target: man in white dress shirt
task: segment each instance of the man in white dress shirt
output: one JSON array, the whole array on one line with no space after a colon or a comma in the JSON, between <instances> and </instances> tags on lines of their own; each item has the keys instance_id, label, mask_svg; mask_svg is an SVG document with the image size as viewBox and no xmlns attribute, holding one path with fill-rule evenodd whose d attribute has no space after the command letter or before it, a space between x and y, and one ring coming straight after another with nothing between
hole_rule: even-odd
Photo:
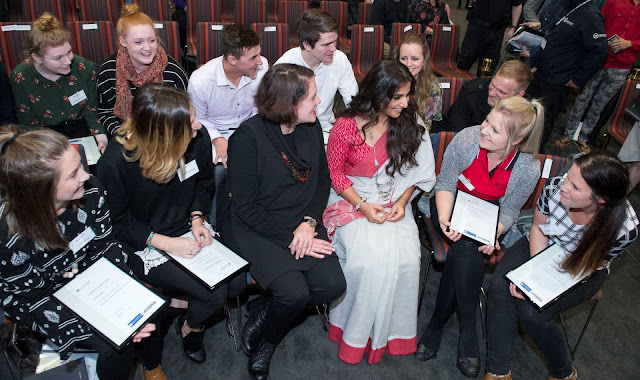
<instances>
[{"instance_id":1,"label":"man in white dress shirt","mask_svg":"<svg viewBox=\"0 0 640 380\"><path fill-rule=\"evenodd\" d=\"M317 117L320 122L324 132L328 133L331 129L335 120L333 113L334 99L337 91L339 91L346 106L350 103L351 99L358 91L358 87L351 64L346 55L337 49L338 29L338 23L330 14L317 8L306 10L299 22L298 29L301 46L291 49L283 54L274 64L289 63L300 65L309 68L314 71L319 97L321 102L317 107Z\"/></svg>"},{"instance_id":2,"label":"man in white dress shirt","mask_svg":"<svg viewBox=\"0 0 640 380\"><path fill-rule=\"evenodd\" d=\"M195 110L197 119L207 130L212 140L215 169L215 178L216 188L212 206L209 216L210 223L215 225L215 208L217 195L226 176L228 139L235 129L244 121L257 113L254 103L254 96L261 80L268 68L268 61L260 55L261 50L259 37L254 31L238 24L224 26L221 38L221 56L211 60L192 73L189 82L188 91Z\"/></svg>"}]
</instances>

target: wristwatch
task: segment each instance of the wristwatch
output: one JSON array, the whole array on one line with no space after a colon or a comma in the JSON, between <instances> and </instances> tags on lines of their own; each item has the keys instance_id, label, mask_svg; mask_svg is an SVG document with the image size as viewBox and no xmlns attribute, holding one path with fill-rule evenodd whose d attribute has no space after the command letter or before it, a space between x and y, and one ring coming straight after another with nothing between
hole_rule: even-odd
<instances>
[{"instance_id":1,"label":"wristwatch","mask_svg":"<svg viewBox=\"0 0 640 380\"><path fill-rule=\"evenodd\" d=\"M318 224L316 220L317 219L311 218L313 217L306 216L304 219L304 221L308 223L311 227L315 228Z\"/></svg>"}]
</instances>

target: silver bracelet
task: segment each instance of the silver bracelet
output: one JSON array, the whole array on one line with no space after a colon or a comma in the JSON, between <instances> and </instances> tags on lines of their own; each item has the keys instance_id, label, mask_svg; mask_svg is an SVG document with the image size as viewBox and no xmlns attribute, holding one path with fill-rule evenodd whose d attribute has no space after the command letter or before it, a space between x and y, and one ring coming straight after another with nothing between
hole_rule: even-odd
<instances>
[{"instance_id":1,"label":"silver bracelet","mask_svg":"<svg viewBox=\"0 0 640 380\"><path fill-rule=\"evenodd\" d=\"M367 199L363 197L362 196L360 200L355 207L355 211L359 211L360 208L363 202L366 202Z\"/></svg>"}]
</instances>

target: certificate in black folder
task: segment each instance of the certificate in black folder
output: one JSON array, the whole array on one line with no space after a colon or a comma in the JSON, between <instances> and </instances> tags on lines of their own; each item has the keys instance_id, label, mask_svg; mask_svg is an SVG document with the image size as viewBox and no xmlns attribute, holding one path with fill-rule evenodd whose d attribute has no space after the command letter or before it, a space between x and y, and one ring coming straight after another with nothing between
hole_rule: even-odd
<instances>
[{"instance_id":1,"label":"certificate in black folder","mask_svg":"<svg viewBox=\"0 0 640 380\"><path fill-rule=\"evenodd\" d=\"M557 244L553 244L530 259L520 266L507 273L505 276L508 280L515 284L525 297L531 301L535 307L539 310L543 309L579 283L588 276L588 273L584 273L574 276L568 272L564 271L561 266L570 253Z\"/></svg>"},{"instance_id":2,"label":"certificate in black folder","mask_svg":"<svg viewBox=\"0 0 640 380\"><path fill-rule=\"evenodd\" d=\"M167 302L103 257L89 267L52 295L94 329L117 349L122 349L156 312Z\"/></svg>"},{"instance_id":3,"label":"certificate in black folder","mask_svg":"<svg viewBox=\"0 0 640 380\"><path fill-rule=\"evenodd\" d=\"M463 191L457 191L457 193L451 218L451 224L450 228L456 230L468 239L483 245L491 245L495 246L498 224L499 206L470 194Z\"/></svg>"},{"instance_id":4,"label":"certificate in black folder","mask_svg":"<svg viewBox=\"0 0 640 380\"><path fill-rule=\"evenodd\" d=\"M188 273L204 284L212 290L226 279L232 276L247 266L248 262L236 254L221 243L214 239L213 243L202 248L200 252L193 258L186 258L175 255L168 252L164 252ZM189 232L181 236L184 237L194 239L193 233Z\"/></svg>"}]
</instances>

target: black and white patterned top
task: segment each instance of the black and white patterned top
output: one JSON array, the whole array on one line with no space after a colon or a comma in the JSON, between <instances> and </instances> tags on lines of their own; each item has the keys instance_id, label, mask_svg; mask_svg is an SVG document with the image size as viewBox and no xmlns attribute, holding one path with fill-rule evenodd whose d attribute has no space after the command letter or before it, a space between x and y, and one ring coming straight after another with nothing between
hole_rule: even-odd
<instances>
[{"instance_id":1,"label":"black and white patterned top","mask_svg":"<svg viewBox=\"0 0 640 380\"><path fill-rule=\"evenodd\" d=\"M72 263L77 263L79 273L103 256L132 276L131 270L126 266L127 256L120 245L113 239L109 208L106 203L106 191L95 177L91 177L84 185L85 189L84 206L76 210L69 208L58 217L60 230L69 242L87 228L91 228L96 235L89 243L75 253L70 249L59 249L48 251L40 247L36 247L32 240L22 238L16 234L9 236L8 227L3 217L0 221L0 295L5 313L11 320L24 326L43 333L59 347L63 356L77 343L93 336L92 329L56 301L51 295L70 280L62 277L64 273L70 271ZM0 207L0 215L4 214L4 202Z\"/></svg>"},{"instance_id":2,"label":"black and white patterned top","mask_svg":"<svg viewBox=\"0 0 640 380\"><path fill-rule=\"evenodd\" d=\"M574 224L569 217L568 210L560 201L561 193L560 189L564 181L564 177L556 177L551 179L539 197L537 203L538 210L544 215L548 215L547 224L559 226L560 230L556 235L549 236L549 244L555 243L559 244L567 251L573 252L576 248L584 231L587 226ZM626 218L618 235L618 239L615 245L607 255L606 259L611 260L620 255L638 236L638 218L633 208L630 203L626 201L627 207Z\"/></svg>"}]
</instances>

